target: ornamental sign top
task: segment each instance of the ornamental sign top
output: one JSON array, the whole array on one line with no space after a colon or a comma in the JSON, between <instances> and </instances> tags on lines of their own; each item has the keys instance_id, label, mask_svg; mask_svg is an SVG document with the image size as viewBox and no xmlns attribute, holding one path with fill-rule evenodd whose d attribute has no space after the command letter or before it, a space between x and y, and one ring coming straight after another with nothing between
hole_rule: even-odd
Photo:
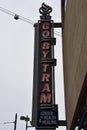
<instances>
[{"instance_id":1,"label":"ornamental sign top","mask_svg":"<svg viewBox=\"0 0 87 130\"><path fill-rule=\"evenodd\" d=\"M44 4L46 3L42 3L42 5L39 9L40 14L42 14L41 19L45 18L46 19L50 19L51 17L50 18L50 14L52 11L52 7L49 7L51 6Z\"/></svg>"}]
</instances>

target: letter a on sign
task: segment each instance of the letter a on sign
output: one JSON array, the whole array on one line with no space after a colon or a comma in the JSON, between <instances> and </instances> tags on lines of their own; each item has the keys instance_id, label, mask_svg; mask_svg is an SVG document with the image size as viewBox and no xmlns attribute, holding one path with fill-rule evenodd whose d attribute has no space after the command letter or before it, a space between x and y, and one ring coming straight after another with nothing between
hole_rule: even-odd
<instances>
[{"instance_id":1,"label":"letter a on sign","mask_svg":"<svg viewBox=\"0 0 87 130\"><path fill-rule=\"evenodd\" d=\"M44 88L43 86L42 92L46 92L44 91L49 92L50 92L50 88L48 83L45 83Z\"/></svg>"}]
</instances>

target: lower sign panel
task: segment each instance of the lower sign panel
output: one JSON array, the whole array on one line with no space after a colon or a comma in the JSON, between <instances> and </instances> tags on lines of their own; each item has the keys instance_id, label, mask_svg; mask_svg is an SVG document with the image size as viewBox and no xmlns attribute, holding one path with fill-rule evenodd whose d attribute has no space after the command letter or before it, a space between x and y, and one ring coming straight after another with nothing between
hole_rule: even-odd
<instances>
[{"instance_id":1,"label":"lower sign panel","mask_svg":"<svg viewBox=\"0 0 87 130\"><path fill-rule=\"evenodd\" d=\"M53 127L57 128L58 126L58 110L56 110L51 108L47 108L47 109L42 108L38 111L37 120L37 126L40 127Z\"/></svg>"}]
</instances>

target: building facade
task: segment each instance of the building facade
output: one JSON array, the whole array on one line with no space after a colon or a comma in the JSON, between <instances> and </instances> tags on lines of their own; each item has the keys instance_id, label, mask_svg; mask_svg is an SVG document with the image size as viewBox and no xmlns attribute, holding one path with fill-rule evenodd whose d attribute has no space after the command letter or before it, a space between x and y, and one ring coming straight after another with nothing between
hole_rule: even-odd
<instances>
[{"instance_id":1,"label":"building facade","mask_svg":"<svg viewBox=\"0 0 87 130\"><path fill-rule=\"evenodd\" d=\"M63 57L64 71L64 75L65 93L65 98L66 110L67 128L69 130L74 130L78 119L80 110L82 106L84 98L87 92L86 89L87 83L87 79L86 75L87 71L87 0L67 0L66 10L64 22L63 35Z\"/></svg>"}]
</instances>

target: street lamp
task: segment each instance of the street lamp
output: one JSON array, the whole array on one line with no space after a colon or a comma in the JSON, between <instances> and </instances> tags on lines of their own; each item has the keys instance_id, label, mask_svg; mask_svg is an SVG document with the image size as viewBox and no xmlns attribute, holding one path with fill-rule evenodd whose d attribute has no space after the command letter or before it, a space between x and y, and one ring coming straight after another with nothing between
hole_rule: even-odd
<instances>
[{"instance_id":1,"label":"street lamp","mask_svg":"<svg viewBox=\"0 0 87 130\"><path fill-rule=\"evenodd\" d=\"M21 120L27 121L26 122L26 130L27 130L28 126L28 121L30 121L30 117L29 119L28 114L25 118L25 116L21 116L20 119Z\"/></svg>"}]
</instances>

